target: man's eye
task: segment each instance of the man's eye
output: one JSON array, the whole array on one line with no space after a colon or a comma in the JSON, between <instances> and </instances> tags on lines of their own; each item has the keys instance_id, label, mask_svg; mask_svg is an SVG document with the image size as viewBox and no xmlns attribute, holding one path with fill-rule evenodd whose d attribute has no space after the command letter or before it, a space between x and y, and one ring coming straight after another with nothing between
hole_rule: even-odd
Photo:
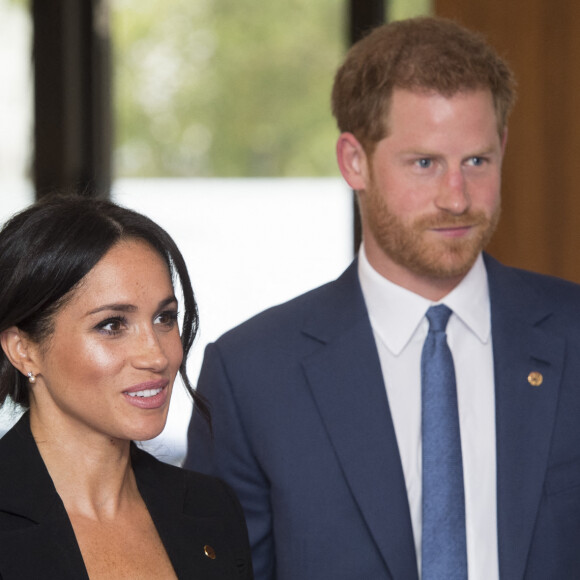
<instances>
[{"instance_id":1,"label":"man's eye","mask_svg":"<svg viewBox=\"0 0 580 580\"><path fill-rule=\"evenodd\" d=\"M480 166L484 164L486 158L482 157L475 156L470 159L470 164L474 166Z\"/></svg>"},{"instance_id":2,"label":"man's eye","mask_svg":"<svg viewBox=\"0 0 580 580\"><path fill-rule=\"evenodd\" d=\"M432 160L428 158L424 158L416 161L417 165L421 168L425 169L431 167L432 163Z\"/></svg>"}]
</instances>

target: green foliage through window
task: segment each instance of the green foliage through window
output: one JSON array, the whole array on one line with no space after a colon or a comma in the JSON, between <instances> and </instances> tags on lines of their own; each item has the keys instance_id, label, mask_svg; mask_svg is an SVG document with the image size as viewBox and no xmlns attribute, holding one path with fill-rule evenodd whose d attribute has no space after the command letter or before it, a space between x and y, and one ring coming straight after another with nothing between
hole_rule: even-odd
<instances>
[{"instance_id":1,"label":"green foliage through window","mask_svg":"<svg viewBox=\"0 0 580 580\"><path fill-rule=\"evenodd\" d=\"M116 139L115 160L117 176L219 176L315 176L338 175L334 153L337 130L330 112L330 92L334 73L345 51L344 5L334 0L117 0L111 2L113 35Z\"/></svg>"}]
</instances>

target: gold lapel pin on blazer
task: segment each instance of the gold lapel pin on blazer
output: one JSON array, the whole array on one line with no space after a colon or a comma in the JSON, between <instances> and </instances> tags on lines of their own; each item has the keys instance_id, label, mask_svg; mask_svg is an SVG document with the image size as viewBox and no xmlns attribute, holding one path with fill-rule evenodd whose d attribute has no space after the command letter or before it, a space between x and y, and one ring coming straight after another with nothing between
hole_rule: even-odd
<instances>
[{"instance_id":1,"label":"gold lapel pin on blazer","mask_svg":"<svg viewBox=\"0 0 580 580\"><path fill-rule=\"evenodd\" d=\"M217 559L216 558L216 554L214 548L209 545L205 545L204 548L204 554L209 558L213 560Z\"/></svg>"},{"instance_id":2,"label":"gold lapel pin on blazer","mask_svg":"<svg viewBox=\"0 0 580 580\"><path fill-rule=\"evenodd\" d=\"M540 386L543 382L543 376L540 372L534 371L528 375L528 381L530 385L535 386Z\"/></svg>"}]
</instances>

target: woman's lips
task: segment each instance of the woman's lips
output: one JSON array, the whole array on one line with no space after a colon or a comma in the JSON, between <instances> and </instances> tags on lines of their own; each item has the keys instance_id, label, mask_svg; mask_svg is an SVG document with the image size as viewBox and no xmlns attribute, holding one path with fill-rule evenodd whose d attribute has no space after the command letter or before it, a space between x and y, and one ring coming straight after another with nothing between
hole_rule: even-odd
<instances>
[{"instance_id":1,"label":"woman's lips","mask_svg":"<svg viewBox=\"0 0 580 580\"><path fill-rule=\"evenodd\" d=\"M168 389L169 381L164 379L154 381L150 381L133 386L122 393L126 400L128 402L134 406L145 409L154 409L164 405L168 396Z\"/></svg>"}]
</instances>

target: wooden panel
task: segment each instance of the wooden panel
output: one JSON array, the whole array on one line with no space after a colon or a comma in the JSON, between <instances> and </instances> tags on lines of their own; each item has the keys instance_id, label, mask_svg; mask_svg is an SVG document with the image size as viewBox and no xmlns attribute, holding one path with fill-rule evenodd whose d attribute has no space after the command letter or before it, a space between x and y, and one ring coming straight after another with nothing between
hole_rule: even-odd
<instances>
[{"instance_id":1,"label":"wooden panel","mask_svg":"<svg viewBox=\"0 0 580 580\"><path fill-rule=\"evenodd\" d=\"M580 173L580 117L578 113L580 94L580 3L563 0L487 0L481 3L470 0L434 0L434 13L452 18L472 29L482 32L512 66L518 80L518 101L510 121L508 147L504 165L503 188L503 213L499 228L488 250L505 263L567 278L580 282L580 193L579 189Z\"/></svg>"}]
</instances>

